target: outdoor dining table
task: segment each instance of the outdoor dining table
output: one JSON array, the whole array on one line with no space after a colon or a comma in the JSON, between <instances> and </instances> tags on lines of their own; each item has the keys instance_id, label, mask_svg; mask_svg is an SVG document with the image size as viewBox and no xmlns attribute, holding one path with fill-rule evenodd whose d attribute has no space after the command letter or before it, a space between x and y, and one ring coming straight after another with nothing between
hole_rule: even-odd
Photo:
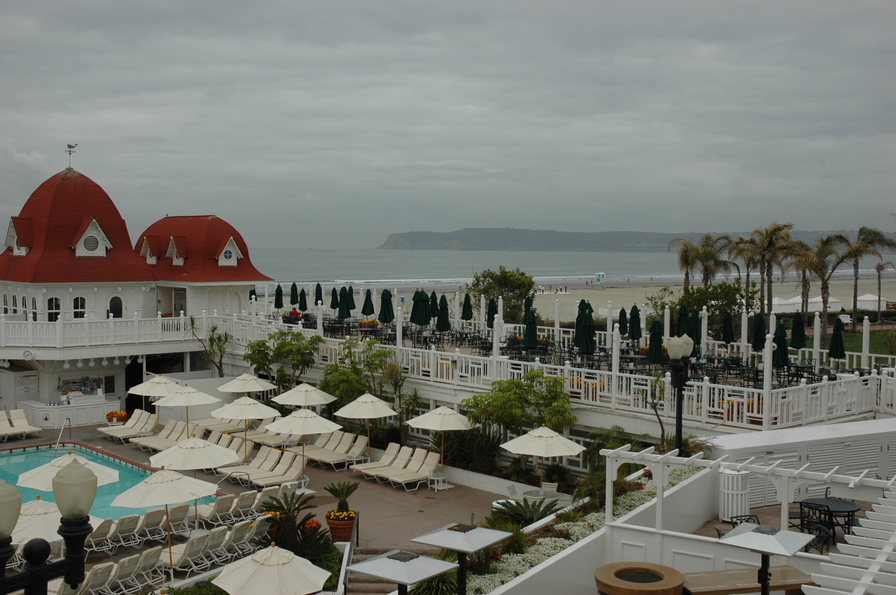
<instances>
[{"instance_id":1,"label":"outdoor dining table","mask_svg":"<svg viewBox=\"0 0 896 595\"><path fill-rule=\"evenodd\" d=\"M523 498L528 501L534 501L543 499L550 500L559 499L561 495L556 491L540 489L535 489L522 492Z\"/></svg>"},{"instance_id":2,"label":"outdoor dining table","mask_svg":"<svg viewBox=\"0 0 896 595\"><path fill-rule=\"evenodd\" d=\"M861 510L860 506L851 500L829 497L817 497L804 499L802 501L810 504L827 506L833 517L842 517L843 523L835 521L836 524L843 528L845 532L849 533L857 512Z\"/></svg>"}]
</instances>

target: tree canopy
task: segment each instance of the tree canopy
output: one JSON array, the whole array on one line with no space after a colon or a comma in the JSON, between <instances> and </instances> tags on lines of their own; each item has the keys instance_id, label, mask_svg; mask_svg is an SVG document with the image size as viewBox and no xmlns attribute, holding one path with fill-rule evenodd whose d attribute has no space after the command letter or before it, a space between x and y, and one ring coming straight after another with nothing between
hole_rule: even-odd
<instances>
[{"instance_id":1,"label":"tree canopy","mask_svg":"<svg viewBox=\"0 0 896 595\"><path fill-rule=\"evenodd\" d=\"M322 337L316 335L306 338L303 334L285 330L281 330L270 334L267 339L253 341L247 345L243 358L248 363L254 368L256 374L262 374L269 378L282 390L295 386L301 375L314 365L316 355L323 341Z\"/></svg>"},{"instance_id":2,"label":"tree canopy","mask_svg":"<svg viewBox=\"0 0 896 595\"><path fill-rule=\"evenodd\" d=\"M520 324L523 320L525 298L534 292L536 286L533 277L518 269L510 270L501 265L497 271L487 269L475 274L467 289L471 296L477 300L481 297L498 299L502 297L504 311L503 315L505 323Z\"/></svg>"}]
</instances>

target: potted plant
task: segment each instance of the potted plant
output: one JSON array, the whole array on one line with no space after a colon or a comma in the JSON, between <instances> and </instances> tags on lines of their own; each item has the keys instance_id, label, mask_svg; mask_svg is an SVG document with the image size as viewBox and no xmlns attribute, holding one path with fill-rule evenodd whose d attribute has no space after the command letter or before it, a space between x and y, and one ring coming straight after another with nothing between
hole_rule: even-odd
<instances>
[{"instance_id":1,"label":"potted plant","mask_svg":"<svg viewBox=\"0 0 896 595\"><path fill-rule=\"evenodd\" d=\"M336 541L350 541L357 514L355 510L349 508L348 499L360 486L360 482L339 482L324 486L324 490L337 499L337 507L326 512L325 516L332 538Z\"/></svg>"}]
</instances>

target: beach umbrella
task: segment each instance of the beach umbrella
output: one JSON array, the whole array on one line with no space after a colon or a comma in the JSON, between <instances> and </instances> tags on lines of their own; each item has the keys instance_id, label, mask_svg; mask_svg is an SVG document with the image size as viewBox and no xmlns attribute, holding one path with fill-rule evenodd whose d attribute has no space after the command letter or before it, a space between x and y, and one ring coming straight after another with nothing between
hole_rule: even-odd
<instances>
[{"instance_id":1,"label":"beach umbrella","mask_svg":"<svg viewBox=\"0 0 896 595\"><path fill-rule=\"evenodd\" d=\"M727 344L735 343L735 338L733 317L730 311L726 311L723 317L722 328L722 341Z\"/></svg>"},{"instance_id":2,"label":"beach umbrella","mask_svg":"<svg viewBox=\"0 0 896 595\"><path fill-rule=\"evenodd\" d=\"M650 328L649 337L648 360L650 363L659 364L663 362L663 327L662 323L659 319L655 319Z\"/></svg>"},{"instance_id":3,"label":"beach umbrella","mask_svg":"<svg viewBox=\"0 0 896 595\"><path fill-rule=\"evenodd\" d=\"M411 301L412 305L411 310L409 317L409 320L411 323L418 324L419 313L420 307L420 290L415 290L414 294Z\"/></svg>"},{"instance_id":4,"label":"beach umbrella","mask_svg":"<svg viewBox=\"0 0 896 595\"><path fill-rule=\"evenodd\" d=\"M320 304L324 304L323 296L323 292L321 284L317 283L315 287L315 291L314 298L315 300L314 305Z\"/></svg>"},{"instance_id":5,"label":"beach umbrella","mask_svg":"<svg viewBox=\"0 0 896 595\"><path fill-rule=\"evenodd\" d=\"M279 417L280 413L275 409L259 402L247 396L239 398L232 402L211 412L212 417L231 420L240 420L244 421L244 460L248 459L248 446L249 442L247 438L249 424L251 420L263 419L271 417Z\"/></svg>"},{"instance_id":6,"label":"beach umbrella","mask_svg":"<svg viewBox=\"0 0 896 595\"><path fill-rule=\"evenodd\" d=\"M344 320L350 318L352 306L349 300L349 294L347 289L344 285L340 290L339 295L337 318Z\"/></svg>"},{"instance_id":7,"label":"beach umbrella","mask_svg":"<svg viewBox=\"0 0 896 595\"><path fill-rule=\"evenodd\" d=\"M264 427L275 433L302 436L302 470L304 474L305 460L305 450L306 436L312 434L322 434L334 432L342 427L338 424L317 415L312 409L298 409L289 415L278 419Z\"/></svg>"},{"instance_id":8,"label":"beach umbrella","mask_svg":"<svg viewBox=\"0 0 896 595\"><path fill-rule=\"evenodd\" d=\"M627 335L629 331L628 324L628 320L626 310L622 308L619 313L618 322L620 335L623 336Z\"/></svg>"},{"instance_id":9,"label":"beach umbrella","mask_svg":"<svg viewBox=\"0 0 896 595\"><path fill-rule=\"evenodd\" d=\"M538 334L536 314L534 309L530 308L525 310L523 322L524 326L523 341L523 348L529 350L538 348Z\"/></svg>"},{"instance_id":10,"label":"beach umbrella","mask_svg":"<svg viewBox=\"0 0 896 595\"><path fill-rule=\"evenodd\" d=\"M299 304L299 292L296 282L292 282L290 290L290 305L294 306Z\"/></svg>"},{"instance_id":11,"label":"beach umbrella","mask_svg":"<svg viewBox=\"0 0 896 595\"><path fill-rule=\"evenodd\" d=\"M159 400L154 404L158 407L177 406L183 406L185 409L185 415L186 423L189 424L189 407L196 405L205 405L220 402L220 399L207 394L189 386L181 386L172 394Z\"/></svg>"},{"instance_id":12,"label":"beach umbrella","mask_svg":"<svg viewBox=\"0 0 896 595\"><path fill-rule=\"evenodd\" d=\"M61 513L55 503L41 499L39 493L35 500L22 504L18 519L11 535L13 543L26 542L35 538L41 538L52 543L64 539L58 533L60 526ZM103 520L91 515L90 522L94 528Z\"/></svg>"},{"instance_id":13,"label":"beach umbrella","mask_svg":"<svg viewBox=\"0 0 896 595\"><path fill-rule=\"evenodd\" d=\"M315 387L304 382L295 387L271 399L280 405L290 405L300 407L306 407L316 405L324 405L337 400L333 396Z\"/></svg>"},{"instance_id":14,"label":"beach umbrella","mask_svg":"<svg viewBox=\"0 0 896 595\"><path fill-rule=\"evenodd\" d=\"M541 457L541 480L543 484L544 466L544 459L549 457L568 456L576 455L583 451L585 447L568 439L543 425L542 426L500 445L504 449L515 454Z\"/></svg>"},{"instance_id":15,"label":"beach umbrella","mask_svg":"<svg viewBox=\"0 0 896 595\"><path fill-rule=\"evenodd\" d=\"M210 581L231 595L256 595L260 590L270 595L304 595L321 591L332 573L316 566L306 559L298 556L288 550L273 545L223 567L220 574Z\"/></svg>"},{"instance_id":16,"label":"beach umbrella","mask_svg":"<svg viewBox=\"0 0 896 595\"><path fill-rule=\"evenodd\" d=\"M299 311L304 312L308 311L307 297L304 288L302 288L299 293L298 298L298 307Z\"/></svg>"},{"instance_id":17,"label":"beach umbrella","mask_svg":"<svg viewBox=\"0 0 896 595\"><path fill-rule=\"evenodd\" d=\"M846 357L845 349L843 341L843 336L844 328L843 321L837 316L834 323L833 331L830 338L829 347L829 357L835 359L842 359Z\"/></svg>"},{"instance_id":18,"label":"beach umbrella","mask_svg":"<svg viewBox=\"0 0 896 595\"><path fill-rule=\"evenodd\" d=\"M127 390L127 393L136 394L144 397L143 407L146 408L146 397L149 397L150 402L154 402L161 398L173 394L182 386L160 374Z\"/></svg>"},{"instance_id":19,"label":"beach umbrella","mask_svg":"<svg viewBox=\"0 0 896 595\"><path fill-rule=\"evenodd\" d=\"M353 286L349 285L346 292L346 296L348 301L349 311L356 309L356 305L353 297L354 293Z\"/></svg>"},{"instance_id":20,"label":"beach umbrella","mask_svg":"<svg viewBox=\"0 0 896 595\"><path fill-rule=\"evenodd\" d=\"M469 293L466 293L462 304L461 320L468 321L472 320L474 316L472 304L471 299Z\"/></svg>"},{"instance_id":21,"label":"beach umbrella","mask_svg":"<svg viewBox=\"0 0 896 595\"><path fill-rule=\"evenodd\" d=\"M194 436L189 438L150 457L150 464L155 467L176 470L188 470L211 469L239 461L239 455L230 449Z\"/></svg>"},{"instance_id":22,"label":"beach umbrella","mask_svg":"<svg viewBox=\"0 0 896 595\"><path fill-rule=\"evenodd\" d=\"M487 304L486 313L486 323L488 328L494 328L494 319L498 312L498 307L497 302L494 298L490 298Z\"/></svg>"},{"instance_id":23,"label":"beach umbrella","mask_svg":"<svg viewBox=\"0 0 896 595\"><path fill-rule=\"evenodd\" d=\"M379 314L377 318L380 323L387 324L393 322L395 318L394 313L391 293L388 289L384 289L381 294Z\"/></svg>"},{"instance_id":24,"label":"beach umbrella","mask_svg":"<svg viewBox=\"0 0 896 595\"><path fill-rule=\"evenodd\" d=\"M372 299L372 294L370 289L367 289L365 293L365 298L361 309L361 313L363 316L368 317L375 313L374 305Z\"/></svg>"},{"instance_id":25,"label":"beach umbrella","mask_svg":"<svg viewBox=\"0 0 896 595\"><path fill-rule=\"evenodd\" d=\"M773 342L775 346L772 357L772 365L776 368L785 367L789 365L789 360L787 348L786 328L783 321L778 323L773 338Z\"/></svg>"},{"instance_id":26,"label":"beach umbrella","mask_svg":"<svg viewBox=\"0 0 896 595\"><path fill-rule=\"evenodd\" d=\"M686 305L682 303L679 308L677 323L677 330L676 335L680 337L685 335L687 333L689 317L689 311Z\"/></svg>"},{"instance_id":27,"label":"beach umbrella","mask_svg":"<svg viewBox=\"0 0 896 595\"><path fill-rule=\"evenodd\" d=\"M436 409L406 421L408 425L414 428L441 432L442 444L440 453L442 472L444 472L444 440L446 431L458 431L469 430L471 427L467 417L444 405Z\"/></svg>"},{"instance_id":28,"label":"beach umbrella","mask_svg":"<svg viewBox=\"0 0 896 595\"><path fill-rule=\"evenodd\" d=\"M283 291L282 286L279 282L275 287L274 305L275 309L279 310L283 308L284 304L283 299Z\"/></svg>"},{"instance_id":29,"label":"beach umbrella","mask_svg":"<svg viewBox=\"0 0 896 595\"><path fill-rule=\"evenodd\" d=\"M435 291L432 291L429 297L429 310L430 316L433 320L438 317L439 309L439 302L438 297Z\"/></svg>"},{"instance_id":30,"label":"beach umbrella","mask_svg":"<svg viewBox=\"0 0 896 595\"><path fill-rule=\"evenodd\" d=\"M221 392L231 393L246 394L250 392L261 392L278 388L274 384L251 374L247 371L218 387L217 390Z\"/></svg>"},{"instance_id":31,"label":"beach umbrella","mask_svg":"<svg viewBox=\"0 0 896 595\"><path fill-rule=\"evenodd\" d=\"M409 585L419 583L458 568L459 564L399 550L393 550L380 555L351 565L346 569L360 574L375 577L384 581L398 584L397 595L407 595Z\"/></svg>"},{"instance_id":32,"label":"beach umbrella","mask_svg":"<svg viewBox=\"0 0 896 595\"><path fill-rule=\"evenodd\" d=\"M442 295L438 305L437 313L436 330L440 332L446 332L451 330L451 327L448 302L446 296Z\"/></svg>"},{"instance_id":33,"label":"beach umbrella","mask_svg":"<svg viewBox=\"0 0 896 595\"><path fill-rule=\"evenodd\" d=\"M764 349L766 334L766 325L764 313L760 311L755 316L753 329L751 346L754 351L761 351Z\"/></svg>"},{"instance_id":34,"label":"beach umbrella","mask_svg":"<svg viewBox=\"0 0 896 595\"><path fill-rule=\"evenodd\" d=\"M596 352L595 326L592 313L593 309L589 303L583 300L584 304L580 303L580 308L577 316L574 343L578 349L579 353L584 356L591 355Z\"/></svg>"},{"instance_id":35,"label":"beach umbrella","mask_svg":"<svg viewBox=\"0 0 896 595\"><path fill-rule=\"evenodd\" d=\"M335 412L333 415L349 419L359 419L366 420L368 437L368 458L370 455L370 420L398 415L397 413L389 407L380 399L368 393L364 394Z\"/></svg>"},{"instance_id":36,"label":"beach umbrella","mask_svg":"<svg viewBox=\"0 0 896 595\"><path fill-rule=\"evenodd\" d=\"M419 290L415 293L414 300L414 304L412 308L411 318L411 322L420 326L425 326L431 323L431 317L429 311L429 298L423 290Z\"/></svg>"},{"instance_id":37,"label":"beach umbrella","mask_svg":"<svg viewBox=\"0 0 896 595\"><path fill-rule=\"evenodd\" d=\"M340 300L339 293L334 286L331 291L330 303L329 304L329 309L334 310L338 310L339 308Z\"/></svg>"},{"instance_id":38,"label":"beach umbrella","mask_svg":"<svg viewBox=\"0 0 896 595\"><path fill-rule=\"evenodd\" d=\"M640 312L637 306L633 305L629 312L629 338L634 342L638 342L642 337L641 321Z\"/></svg>"},{"instance_id":39,"label":"beach umbrella","mask_svg":"<svg viewBox=\"0 0 896 595\"><path fill-rule=\"evenodd\" d=\"M49 462L27 471L19 475L16 485L41 491L53 491L52 480L62 468L75 461L91 470L96 475L98 487L119 481L119 474L117 470L111 468L92 461L68 451L66 455L56 457Z\"/></svg>"},{"instance_id":40,"label":"beach umbrella","mask_svg":"<svg viewBox=\"0 0 896 595\"><path fill-rule=\"evenodd\" d=\"M805 329L803 322L803 317L801 313L798 312L793 315L792 322L790 345L793 349L799 350L805 348L807 344Z\"/></svg>"}]
</instances>

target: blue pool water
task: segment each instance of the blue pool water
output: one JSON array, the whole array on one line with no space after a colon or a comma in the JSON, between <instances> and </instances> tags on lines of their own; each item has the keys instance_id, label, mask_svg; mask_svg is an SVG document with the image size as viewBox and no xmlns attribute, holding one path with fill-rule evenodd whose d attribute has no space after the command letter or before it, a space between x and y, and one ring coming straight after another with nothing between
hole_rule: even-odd
<instances>
[{"instance_id":1,"label":"blue pool water","mask_svg":"<svg viewBox=\"0 0 896 595\"><path fill-rule=\"evenodd\" d=\"M34 500L39 493L43 500L54 501L53 491L43 492L33 489L16 486L20 474L35 468L71 451L75 454L92 461L118 470L120 481L98 487L95 503L91 510L91 514L96 517L117 519L127 514L141 514L150 509L135 509L112 506L111 502L121 493L143 480L149 475L149 471L123 462L99 452L74 446L59 447L58 452L51 447L18 451L0 452L0 479L17 488L22 494L22 503ZM211 502L210 497L200 502Z\"/></svg>"}]
</instances>

